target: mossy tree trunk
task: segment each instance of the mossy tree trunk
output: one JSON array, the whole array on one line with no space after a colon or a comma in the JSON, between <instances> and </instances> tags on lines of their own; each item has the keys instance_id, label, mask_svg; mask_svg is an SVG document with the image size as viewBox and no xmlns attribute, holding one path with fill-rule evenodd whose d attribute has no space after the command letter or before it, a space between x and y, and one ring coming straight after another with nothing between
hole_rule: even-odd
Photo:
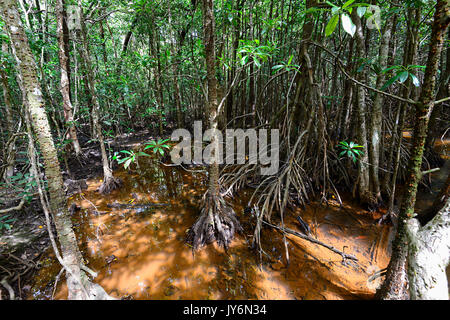
<instances>
[{"instance_id":1,"label":"mossy tree trunk","mask_svg":"<svg viewBox=\"0 0 450 320\"><path fill-rule=\"evenodd\" d=\"M15 0L0 0L1 15L6 24L13 54L16 60L18 72L18 82L21 88L26 109L30 116L33 129L37 137L44 162L45 174L48 184L48 190L51 210L57 233L64 266L70 270L66 270L69 299L93 299L101 297L92 290L99 290L99 286L91 283L82 269L84 266L81 254L78 248L76 237L72 227L72 222L67 207L59 161L51 133L43 98L33 54L28 43L28 39L22 26ZM102 298L108 295L100 289L103 293Z\"/></svg>"},{"instance_id":2,"label":"mossy tree trunk","mask_svg":"<svg viewBox=\"0 0 450 320\"><path fill-rule=\"evenodd\" d=\"M441 0L437 2L433 25L427 62L422 90L416 106L415 124L413 136L413 143L408 168L408 173L406 183L406 188L398 219L397 233L393 243L392 254L388 268L386 278L381 288L377 293L377 297L383 299L403 299L408 296L405 263L407 258L408 246L408 241L406 235L407 225L414 216L414 209L418 185L422 177L422 173L421 169L423 157L424 148L427 136L428 124L434 105L437 72L446 30L450 22L449 2L445 0Z\"/></svg>"}]
</instances>

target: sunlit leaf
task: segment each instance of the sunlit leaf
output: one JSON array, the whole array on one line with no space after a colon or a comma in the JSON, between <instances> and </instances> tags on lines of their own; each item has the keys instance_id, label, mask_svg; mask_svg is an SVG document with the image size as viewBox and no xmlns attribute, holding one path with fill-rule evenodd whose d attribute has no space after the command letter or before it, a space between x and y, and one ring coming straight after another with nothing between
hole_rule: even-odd
<instances>
[{"instance_id":1,"label":"sunlit leaf","mask_svg":"<svg viewBox=\"0 0 450 320\"><path fill-rule=\"evenodd\" d=\"M343 28L343 29L353 37L356 31L356 26L352 21L349 15L345 13L344 13L342 14L341 15L341 20Z\"/></svg>"},{"instance_id":2,"label":"sunlit leaf","mask_svg":"<svg viewBox=\"0 0 450 320\"><path fill-rule=\"evenodd\" d=\"M337 14L333 16L328 23L325 29L325 34L326 36L330 36L334 31L335 30L337 25L339 21L339 14L338 16Z\"/></svg>"},{"instance_id":3,"label":"sunlit leaf","mask_svg":"<svg viewBox=\"0 0 450 320\"><path fill-rule=\"evenodd\" d=\"M414 86L418 87L420 86L420 82L419 80L414 74L410 73L409 74L413 82Z\"/></svg>"}]
</instances>

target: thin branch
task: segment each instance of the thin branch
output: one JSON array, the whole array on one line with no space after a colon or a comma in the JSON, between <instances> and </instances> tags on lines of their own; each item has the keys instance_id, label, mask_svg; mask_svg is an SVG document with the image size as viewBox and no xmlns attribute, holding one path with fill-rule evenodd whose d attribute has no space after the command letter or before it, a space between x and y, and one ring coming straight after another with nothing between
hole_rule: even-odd
<instances>
[{"instance_id":1,"label":"thin branch","mask_svg":"<svg viewBox=\"0 0 450 320\"><path fill-rule=\"evenodd\" d=\"M329 54L334 57L337 62L340 69L345 76L354 83L367 89L389 97L409 104L415 105L418 103L417 102L411 99L402 98L402 97L374 88L359 81L350 76L345 70L345 67L342 61L332 52L328 49L319 44L312 41L308 42L320 48L325 51Z\"/></svg>"}]
</instances>

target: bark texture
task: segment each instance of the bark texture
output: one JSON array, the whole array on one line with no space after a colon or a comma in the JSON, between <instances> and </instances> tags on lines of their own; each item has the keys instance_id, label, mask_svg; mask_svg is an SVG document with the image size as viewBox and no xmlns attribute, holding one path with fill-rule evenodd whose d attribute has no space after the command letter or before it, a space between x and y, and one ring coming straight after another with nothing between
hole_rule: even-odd
<instances>
[{"instance_id":1,"label":"bark texture","mask_svg":"<svg viewBox=\"0 0 450 320\"><path fill-rule=\"evenodd\" d=\"M404 299L407 294L406 290L407 279L405 279L405 262L407 257L408 245L406 234L406 227L409 220L414 217L414 209L418 185L422 177L421 165L422 166L424 148L427 136L428 124L434 105L436 82L436 77L445 34L447 28L450 22L449 5L447 0L442 0L437 2L432 31L427 62L422 90L416 107L415 124L413 136L413 143L408 168L408 173L406 183L406 188L399 214L397 232L393 245L391 260L388 266L386 278L381 288L377 293L377 297L383 299Z\"/></svg>"},{"instance_id":2,"label":"bark texture","mask_svg":"<svg viewBox=\"0 0 450 320\"><path fill-rule=\"evenodd\" d=\"M57 4L56 8L57 12L57 24L58 44L59 50L58 54L59 58L61 75L60 82L60 90L63 100L64 117L68 128L68 136L72 141L72 145L77 156L81 156L82 151L78 139L75 126L73 122L74 121L73 114L73 107L71 102L70 91L69 72L68 67L69 63L68 54L69 56L68 47L66 44L66 37L64 33L64 19L65 15L64 4L64 0L57 0Z\"/></svg>"},{"instance_id":3,"label":"bark texture","mask_svg":"<svg viewBox=\"0 0 450 320\"><path fill-rule=\"evenodd\" d=\"M241 227L239 222L233 209L227 205L219 191L219 164L215 159L215 154L211 154L213 158L208 170L209 178L209 183L208 190L204 197L204 201L200 216L188 233L187 238L187 242L191 244L194 250L215 240L218 244L226 249L228 248L234 236L235 231L240 231ZM214 7L213 0L203 0L203 22L205 53L207 71L208 93L208 110L209 128L213 130L217 130L218 122L217 81L215 71L216 60L215 55L215 31L213 9ZM217 147L213 149L218 150L219 141L217 136L212 133L211 142Z\"/></svg>"},{"instance_id":4,"label":"bark texture","mask_svg":"<svg viewBox=\"0 0 450 320\"><path fill-rule=\"evenodd\" d=\"M18 75L18 81L22 91L25 105L30 116L33 129L37 136L45 167L45 175L47 179L51 210L55 224L64 264L68 269L67 280L69 299L96 299L109 297L100 286L91 283L82 269L84 266L81 254L78 248L69 213L67 209L62 177L56 149L51 134L41 89L37 76L37 71L33 55L29 46L27 37L22 26L20 17L14 0L0 0L0 7L2 18L6 22L8 35L10 39L12 51L17 63Z\"/></svg>"},{"instance_id":5,"label":"bark texture","mask_svg":"<svg viewBox=\"0 0 450 320\"><path fill-rule=\"evenodd\" d=\"M421 227L419 221L414 218L409 220L407 226L407 233L409 250L408 263L408 273L410 298L416 300L449 300L448 282L446 272L446 268L450 261L450 198L447 198L446 204L434 218L425 226Z\"/></svg>"}]
</instances>

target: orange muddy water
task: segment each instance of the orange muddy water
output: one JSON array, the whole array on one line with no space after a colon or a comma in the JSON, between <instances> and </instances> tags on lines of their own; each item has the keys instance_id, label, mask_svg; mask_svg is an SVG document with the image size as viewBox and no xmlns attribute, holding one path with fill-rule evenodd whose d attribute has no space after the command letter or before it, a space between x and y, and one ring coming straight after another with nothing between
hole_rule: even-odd
<instances>
[{"instance_id":1,"label":"orange muddy water","mask_svg":"<svg viewBox=\"0 0 450 320\"><path fill-rule=\"evenodd\" d=\"M69 199L68 205L75 203L81 207L72 217L80 248L88 266L99 274L94 281L98 283L113 297L140 299L371 299L383 277L370 278L374 273L387 266L389 258L389 247L390 227L376 225L372 216L353 203L345 202L342 208L332 201L327 207L312 203L306 210L300 209L290 212L285 226L295 230L300 230L295 217L300 214L311 227L312 235L318 239L358 258L358 262L342 260L341 256L325 248L287 234L290 262L287 266L281 232L268 228L263 228L261 237L266 254L261 264L258 253L251 249L254 222L249 213L244 215L245 199L249 198L250 193L242 193L235 199L228 199L242 222L245 232L237 236L227 254L215 245L207 246L193 255L190 246L184 242L186 231L198 217L201 200L206 184L206 175L201 172L193 173L177 168L164 166L149 158L139 158L140 168L129 171L119 170L114 174L123 180L123 187L107 196L101 196L96 191L102 181L98 179L88 181L89 189ZM42 260L43 266L36 275L30 299L67 299L67 288L62 275L55 288L55 279L61 268L50 249ZM108 204L128 204L134 208L111 208ZM147 207L139 205L155 203L162 205Z\"/></svg>"}]
</instances>

